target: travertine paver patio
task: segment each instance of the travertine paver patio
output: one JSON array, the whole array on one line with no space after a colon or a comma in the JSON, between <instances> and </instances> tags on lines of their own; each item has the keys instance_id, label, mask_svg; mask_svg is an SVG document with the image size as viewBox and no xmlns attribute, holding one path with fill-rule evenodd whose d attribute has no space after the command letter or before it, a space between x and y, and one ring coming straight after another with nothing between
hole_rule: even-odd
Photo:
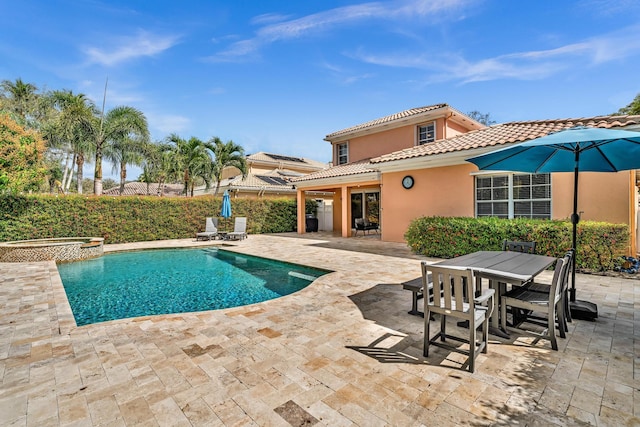
<instances>
[{"instance_id":1,"label":"travertine paver patio","mask_svg":"<svg viewBox=\"0 0 640 427\"><path fill-rule=\"evenodd\" d=\"M551 351L548 342L531 345L529 338L492 339L488 354L480 356L475 374L460 369L461 356L438 349L427 359L422 357L422 319L407 314L411 296L398 283L419 276L419 257L411 256L404 245L384 243L372 238L341 239L328 236L255 235L226 248L239 252L270 257L335 270L302 291L283 298L249 306L209 312L148 317L76 327L54 263L0 264L0 425L20 426L231 425L426 426L481 425L640 425L640 280L579 275L579 298L597 301L601 315L597 322L573 321L568 338L559 340L560 352ZM113 249L142 247L211 244L187 240L107 247Z\"/></svg>"}]
</instances>

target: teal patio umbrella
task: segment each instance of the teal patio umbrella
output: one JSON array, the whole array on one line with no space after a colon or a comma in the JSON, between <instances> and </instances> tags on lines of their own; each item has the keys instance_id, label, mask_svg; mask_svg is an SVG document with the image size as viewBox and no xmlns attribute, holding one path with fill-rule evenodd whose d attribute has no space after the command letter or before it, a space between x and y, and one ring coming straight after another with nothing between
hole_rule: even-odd
<instances>
[{"instance_id":1,"label":"teal patio umbrella","mask_svg":"<svg viewBox=\"0 0 640 427\"><path fill-rule=\"evenodd\" d=\"M230 198L228 191L229 190L225 190L222 200L221 217L226 218L230 218L232 215L231 205Z\"/></svg>"},{"instance_id":2,"label":"teal patio umbrella","mask_svg":"<svg viewBox=\"0 0 640 427\"><path fill-rule=\"evenodd\" d=\"M576 238L579 219L577 208L578 194L578 179L580 171L603 172L615 172L640 168L640 132L636 132L619 129L609 129L578 126L552 133L545 136L497 150L483 155L467 159L467 161L474 163L481 170L490 170L513 171L533 173L574 172L574 186L572 222L572 243L574 251L577 246ZM570 295L572 313L578 317L597 318L597 308L594 304L583 301L575 301L575 262L572 273L572 284Z\"/></svg>"}]
</instances>

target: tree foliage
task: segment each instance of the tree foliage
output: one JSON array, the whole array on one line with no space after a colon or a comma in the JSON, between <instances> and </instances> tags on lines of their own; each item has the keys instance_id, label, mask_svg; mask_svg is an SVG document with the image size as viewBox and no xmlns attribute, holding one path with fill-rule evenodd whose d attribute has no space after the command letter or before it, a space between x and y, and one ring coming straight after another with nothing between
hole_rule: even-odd
<instances>
[{"instance_id":1,"label":"tree foliage","mask_svg":"<svg viewBox=\"0 0 640 427\"><path fill-rule=\"evenodd\" d=\"M617 114L628 115L640 115L640 92L634 99L631 103L626 106L619 109L617 113Z\"/></svg>"},{"instance_id":2,"label":"tree foliage","mask_svg":"<svg viewBox=\"0 0 640 427\"><path fill-rule=\"evenodd\" d=\"M105 116L100 118L95 134L95 162L94 185L94 192L97 196L102 194L102 161L104 151L109 149L104 145L109 144L116 144L127 138L147 141L149 137L148 123L145 115L138 109L128 106L119 106L110 110Z\"/></svg>"},{"instance_id":3,"label":"tree foliage","mask_svg":"<svg viewBox=\"0 0 640 427\"><path fill-rule=\"evenodd\" d=\"M224 168L229 167L235 167L240 171L243 177L246 177L248 170L243 148L239 145L230 140L224 143L217 137L213 137L207 144L207 146L213 153L214 158L213 169L213 177L216 182L216 187L213 195L217 195L220 187L220 182Z\"/></svg>"},{"instance_id":4,"label":"tree foliage","mask_svg":"<svg viewBox=\"0 0 640 427\"><path fill-rule=\"evenodd\" d=\"M43 156L46 147L44 141L36 131L26 129L17 123L6 113L0 113L0 192L6 192L15 193L39 190L46 178L47 169L43 160Z\"/></svg>"},{"instance_id":5,"label":"tree foliage","mask_svg":"<svg viewBox=\"0 0 640 427\"><path fill-rule=\"evenodd\" d=\"M490 125L496 124L496 121L491 119L490 117L490 113L482 113L476 110L475 110L468 113L467 114L469 117L487 126L492 126Z\"/></svg>"},{"instance_id":6,"label":"tree foliage","mask_svg":"<svg viewBox=\"0 0 640 427\"><path fill-rule=\"evenodd\" d=\"M39 99L38 88L33 84L23 82L20 77L14 81L4 80L0 83L0 108L12 114L15 120L20 124L29 128L33 127L34 121L38 115L39 107Z\"/></svg>"}]
</instances>

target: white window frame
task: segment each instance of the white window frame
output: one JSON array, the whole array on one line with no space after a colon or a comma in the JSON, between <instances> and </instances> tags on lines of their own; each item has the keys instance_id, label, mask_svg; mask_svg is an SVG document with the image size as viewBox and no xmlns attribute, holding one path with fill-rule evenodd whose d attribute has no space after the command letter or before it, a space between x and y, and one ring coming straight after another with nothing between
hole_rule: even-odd
<instances>
[{"instance_id":1,"label":"white window frame","mask_svg":"<svg viewBox=\"0 0 640 427\"><path fill-rule=\"evenodd\" d=\"M348 141L345 142L336 144L336 165L341 165L348 164L349 162L349 146ZM345 147L345 154L341 154L341 147ZM345 159L344 163L340 161L343 156Z\"/></svg>"},{"instance_id":2,"label":"white window frame","mask_svg":"<svg viewBox=\"0 0 640 427\"><path fill-rule=\"evenodd\" d=\"M549 213L544 215L544 218L551 219L553 210L552 203L552 184L550 174L534 174L506 172L500 173L485 173L475 174L474 181L474 199L475 217L498 216L500 215L479 215L479 205L485 203L494 203L498 201L507 202L508 208L507 218L511 219L516 218L534 218L532 211L528 216L522 215L515 216L515 204L519 202L529 202L538 201L549 202ZM541 184L535 185L530 182L529 187L540 186L549 186L548 193L550 197L538 198L518 199L514 198L514 176L520 176L527 175L531 176L540 175L549 175L548 184ZM488 200L484 201L478 200L478 178L499 178L502 177L507 177L507 199ZM495 188L492 182L491 191L493 192ZM535 218L541 218L541 216L535 216Z\"/></svg>"},{"instance_id":3,"label":"white window frame","mask_svg":"<svg viewBox=\"0 0 640 427\"><path fill-rule=\"evenodd\" d=\"M436 121L432 121L434 122L421 124L417 126L416 131L416 145L422 145L434 142L436 141ZM421 139L422 128L427 128L432 127L432 138L427 138ZM425 131L425 136L429 136L429 130L427 129Z\"/></svg>"}]
</instances>

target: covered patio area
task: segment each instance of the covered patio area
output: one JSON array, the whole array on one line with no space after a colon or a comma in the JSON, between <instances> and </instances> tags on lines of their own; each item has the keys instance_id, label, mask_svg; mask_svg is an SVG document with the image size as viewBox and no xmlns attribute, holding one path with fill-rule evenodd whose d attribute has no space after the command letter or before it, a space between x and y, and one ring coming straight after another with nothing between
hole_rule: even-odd
<instances>
[{"instance_id":1,"label":"covered patio area","mask_svg":"<svg viewBox=\"0 0 640 427\"><path fill-rule=\"evenodd\" d=\"M408 314L412 295L399 284L419 276L422 257L412 254L404 244L384 242L377 239L347 239L327 233L255 235L224 247L228 250L333 270L300 292L264 303L215 311L143 317L76 327L54 262L0 263L0 425L25 426L122 425L261 425L361 425L444 426L471 425L640 425L640 282L636 279L578 274L579 297L598 303L600 316L596 322L575 320L566 339L559 339L559 351L552 351L548 343L533 344L530 339L513 334L509 340L491 337L488 354L478 357L474 375L463 369L461 356L437 348L427 359L422 356L423 319ZM207 246L213 243L190 239L105 246L105 253L111 250L185 246Z\"/></svg>"}]
</instances>

